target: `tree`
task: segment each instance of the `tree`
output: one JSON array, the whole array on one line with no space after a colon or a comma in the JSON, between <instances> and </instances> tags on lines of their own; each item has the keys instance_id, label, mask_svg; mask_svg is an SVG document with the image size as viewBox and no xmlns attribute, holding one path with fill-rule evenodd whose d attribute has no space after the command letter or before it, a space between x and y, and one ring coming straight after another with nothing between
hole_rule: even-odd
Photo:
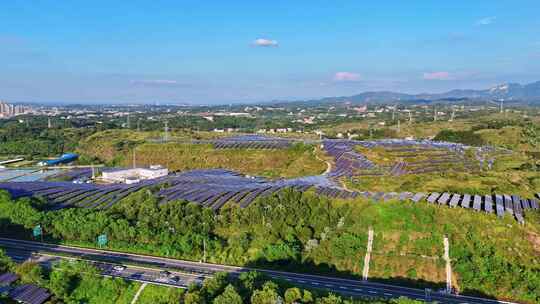
<instances>
[{"instance_id":1,"label":"tree","mask_svg":"<svg viewBox=\"0 0 540 304\"><path fill-rule=\"evenodd\" d=\"M184 303L187 304L204 304L205 302L199 291L191 291L187 293L186 294L184 298Z\"/></svg>"},{"instance_id":2,"label":"tree","mask_svg":"<svg viewBox=\"0 0 540 304\"><path fill-rule=\"evenodd\" d=\"M50 275L48 287L51 292L59 298L65 299L69 296L71 283L72 278L71 275L64 271L58 270L53 270Z\"/></svg>"},{"instance_id":3,"label":"tree","mask_svg":"<svg viewBox=\"0 0 540 304\"><path fill-rule=\"evenodd\" d=\"M313 296L311 292L307 290L304 290L303 292L302 303L312 303L313 301Z\"/></svg>"},{"instance_id":4,"label":"tree","mask_svg":"<svg viewBox=\"0 0 540 304\"><path fill-rule=\"evenodd\" d=\"M204 293L207 300L209 301L214 298L218 295L223 292L228 282L228 273L224 272L217 273L211 278L204 280L202 290Z\"/></svg>"},{"instance_id":5,"label":"tree","mask_svg":"<svg viewBox=\"0 0 540 304\"><path fill-rule=\"evenodd\" d=\"M295 287L294 288L290 288L286 290L284 295L285 303L291 304L289 303L294 303L302 298L302 293L300 289Z\"/></svg>"},{"instance_id":6,"label":"tree","mask_svg":"<svg viewBox=\"0 0 540 304\"><path fill-rule=\"evenodd\" d=\"M263 289L261 290L256 290L253 294L251 298L251 303L254 304L273 304L277 303L280 298L277 292L277 286L274 282L268 281L263 285Z\"/></svg>"},{"instance_id":7,"label":"tree","mask_svg":"<svg viewBox=\"0 0 540 304\"><path fill-rule=\"evenodd\" d=\"M332 293L327 296L322 298L317 299L316 303L319 304L340 304L344 303L342 298Z\"/></svg>"},{"instance_id":8,"label":"tree","mask_svg":"<svg viewBox=\"0 0 540 304\"><path fill-rule=\"evenodd\" d=\"M0 274L8 271L13 268L13 263L11 259L6 255L4 250L0 249Z\"/></svg>"},{"instance_id":9,"label":"tree","mask_svg":"<svg viewBox=\"0 0 540 304\"><path fill-rule=\"evenodd\" d=\"M242 298L231 284L228 284L223 293L216 297L213 301L214 304L242 304L243 302Z\"/></svg>"},{"instance_id":10,"label":"tree","mask_svg":"<svg viewBox=\"0 0 540 304\"><path fill-rule=\"evenodd\" d=\"M43 277L43 273L42 269L40 265L34 262L24 262L23 264L19 265L15 268L15 273L19 274L21 282L23 283L40 285L44 285L45 282Z\"/></svg>"}]
</instances>

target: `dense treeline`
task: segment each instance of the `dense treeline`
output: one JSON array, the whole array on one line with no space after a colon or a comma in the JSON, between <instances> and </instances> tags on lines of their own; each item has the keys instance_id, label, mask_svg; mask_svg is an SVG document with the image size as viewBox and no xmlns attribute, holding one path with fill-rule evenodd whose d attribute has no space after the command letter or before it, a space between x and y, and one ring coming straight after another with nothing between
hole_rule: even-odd
<instances>
[{"instance_id":1,"label":"dense treeline","mask_svg":"<svg viewBox=\"0 0 540 304\"><path fill-rule=\"evenodd\" d=\"M2 123L0 130L0 155L22 155L28 158L48 156L55 156L69 151L73 151L78 144L78 141L92 133L93 129L77 128L79 129L69 128L65 129L55 128L50 129L40 123L33 122L30 124L22 123L17 120L11 120Z\"/></svg>"},{"instance_id":2,"label":"dense treeline","mask_svg":"<svg viewBox=\"0 0 540 304\"><path fill-rule=\"evenodd\" d=\"M434 138L435 141L443 141L459 143L472 146L480 146L485 145L485 140L479 135L475 133L471 130L452 130L446 129L440 131Z\"/></svg>"},{"instance_id":3,"label":"dense treeline","mask_svg":"<svg viewBox=\"0 0 540 304\"><path fill-rule=\"evenodd\" d=\"M433 280L440 276L429 271L445 273L442 261L442 235L452 235L452 256L459 288L462 292L504 297L531 303L540 302L540 271L534 250L528 238L535 237L506 217L502 220L464 210L450 210L421 204L387 203L374 204L364 201L356 201L349 203L333 201L307 193L285 191L271 197L260 199L244 210L233 204L227 205L217 213L197 205L181 201L160 204L148 189L129 196L109 210L68 209L55 211L46 211L42 202L26 199L11 201L5 193L0 198L0 232L12 235L19 233L30 235L30 230L20 230L21 226L29 229L40 223L43 227L47 238L80 245L95 246L96 236L103 233L107 234L110 248L194 260L203 260L205 256L208 262L276 268L294 271L303 271L358 276L362 271L368 227L373 227L375 232L373 271L376 279L391 280L395 277L407 278L417 285L439 287ZM400 264L415 262L403 270ZM534 224L534 218L531 213L527 218ZM532 232L536 226L527 226Z\"/></svg>"}]
</instances>

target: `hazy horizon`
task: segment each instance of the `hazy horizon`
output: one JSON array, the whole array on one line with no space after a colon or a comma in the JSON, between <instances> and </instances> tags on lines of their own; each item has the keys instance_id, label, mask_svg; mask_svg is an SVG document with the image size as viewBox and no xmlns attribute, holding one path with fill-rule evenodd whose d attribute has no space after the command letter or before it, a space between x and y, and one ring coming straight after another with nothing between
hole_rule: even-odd
<instances>
[{"instance_id":1,"label":"hazy horizon","mask_svg":"<svg viewBox=\"0 0 540 304\"><path fill-rule=\"evenodd\" d=\"M357 1L343 1L337 4L318 1L274 1L270 3L256 3L245 1L218 2L174 1L156 1L150 4L114 3L103 1L62 3L49 0L37 3L9 2L0 4L1 27L0 32L0 101L72 104L112 103L117 104L205 104L260 103L275 100L300 100L352 95L367 91L392 91L404 93L437 93L455 89L485 89L497 84L509 82L527 83L540 80L540 39L536 30L540 25L536 12L540 7L537 1L500 2L476 1L472 3L462 0L445 3L361 3Z\"/></svg>"}]
</instances>

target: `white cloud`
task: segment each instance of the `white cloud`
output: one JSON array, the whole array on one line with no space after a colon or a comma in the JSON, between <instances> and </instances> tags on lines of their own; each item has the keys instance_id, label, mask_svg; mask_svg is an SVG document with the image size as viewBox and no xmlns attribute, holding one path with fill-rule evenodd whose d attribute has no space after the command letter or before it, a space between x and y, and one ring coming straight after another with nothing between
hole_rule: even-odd
<instances>
[{"instance_id":1,"label":"white cloud","mask_svg":"<svg viewBox=\"0 0 540 304\"><path fill-rule=\"evenodd\" d=\"M495 16L491 16L489 17L485 17L480 19L476 21L476 25L489 25L495 22L496 18Z\"/></svg>"},{"instance_id":2,"label":"white cloud","mask_svg":"<svg viewBox=\"0 0 540 304\"><path fill-rule=\"evenodd\" d=\"M278 41L274 40L267 39L263 38L259 38L259 39L254 40L252 44L255 46L266 47L278 47Z\"/></svg>"},{"instance_id":3,"label":"white cloud","mask_svg":"<svg viewBox=\"0 0 540 304\"><path fill-rule=\"evenodd\" d=\"M445 71L440 71L438 72L428 72L423 74L423 79L428 80L449 80L453 79L450 73Z\"/></svg>"},{"instance_id":4,"label":"white cloud","mask_svg":"<svg viewBox=\"0 0 540 304\"><path fill-rule=\"evenodd\" d=\"M340 81L344 82L349 81L359 81L361 78L360 74L352 72L336 72L333 78L335 82L336 81Z\"/></svg>"}]
</instances>

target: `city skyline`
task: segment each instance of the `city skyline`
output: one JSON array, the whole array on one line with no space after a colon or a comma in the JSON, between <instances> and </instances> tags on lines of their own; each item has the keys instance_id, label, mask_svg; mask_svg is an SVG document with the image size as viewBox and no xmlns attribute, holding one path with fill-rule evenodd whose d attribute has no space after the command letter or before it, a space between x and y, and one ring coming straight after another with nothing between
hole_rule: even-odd
<instances>
[{"instance_id":1,"label":"city skyline","mask_svg":"<svg viewBox=\"0 0 540 304\"><path fill-rule=\"evenodd\" d=\"M237 1L224 3L213 1L203 3L162 1L146 4L91 2L56 3L52 0L38 3L11 2L0 4L0 16L3 25L0 31L0 63L3 67L0 77L0 98L12 102L107 103L153 103L212 104L308 99L329 96L346 96L366 91L387 90L407 93L440 92L452 89L484 89L497 84L508 82L529 83L540 79L540 38L535 30L540 24L534 13L540 5L532 1L522 1L518 3L478 1L474 3L455 1L451 3L364 3L343 0L339 6L324 2L280 1L265 4Z\"/></svg>"}]
</instances>

